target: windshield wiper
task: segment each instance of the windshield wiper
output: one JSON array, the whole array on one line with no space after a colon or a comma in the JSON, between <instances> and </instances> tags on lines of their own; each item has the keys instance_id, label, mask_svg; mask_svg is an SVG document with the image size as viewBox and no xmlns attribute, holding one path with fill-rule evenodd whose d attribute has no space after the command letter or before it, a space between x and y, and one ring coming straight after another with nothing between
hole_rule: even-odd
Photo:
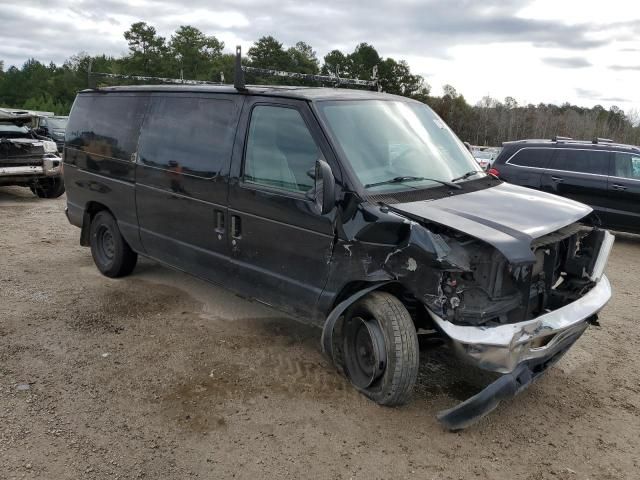
<instances>
[{"instance_id":1,"label":"windshield wiper","mask_svg":"<svg viewBox=\"0 0 640 480\"><path fill-rule=\"evenodd\" d=\"M451 182L454 182L466 179L476 174L482 173L481 172L477 170L472 170L474 171L470 171L462 175L451 180Z\"/></svg>"},{"instance_id":2,"label":"windshield wiper","mask_svg":"<svg viewBox=\"0 0 640 480\"><path fill-rule=\"evenodd\" d=\"M462 187L454 183L442 180L424 177L410 176L400 176L387 180L363 185L366 188L368 188L377 186L390 184L401 183L408 181L419 181L426 180L436 182L447 186L451 188L461 189Z\"/></svg>"}]
</instances>

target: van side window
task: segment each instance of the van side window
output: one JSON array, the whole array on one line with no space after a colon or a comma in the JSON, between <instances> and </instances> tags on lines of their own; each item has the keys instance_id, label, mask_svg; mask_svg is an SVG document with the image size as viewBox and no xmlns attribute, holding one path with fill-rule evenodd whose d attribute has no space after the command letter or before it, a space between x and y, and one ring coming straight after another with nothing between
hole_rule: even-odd
<instances>
[{"instance_id":1,"label":"van side window","mask_svg":"<svg viewBox=\"0 0 640 480\"><path fill-rule=\"evenodd\" d=\"M215 177L230 158L235 131L235 104L231 101L222 99L185 97L154 97L140 136L139 147L139 158L144 165L207 178Z\"/></svg>"},{"instance_id":2,"label":"van side window","mask_svg":"<svg viewBox=\"0 0 640 480\"><path fill-rule=\"evenodd\" d=\"M609 167L609 153L604 151L584 150L562 149L555 149L551 169L572 172L607 175Z\"/></svg>"},{"instance_id":3,"label":"van side window","mask_svg":"<svg viewBox=\"0 0 640 480\"><path fill-rule=\"evenodd\" d=\"M614 176L624 178L636 179L640 180L640 154L634 154L615 152L615 171Z\"/></svg>"},{"instance_id":4,"label":"van side window","mask_svg":"<svg viewBox=\"0 0 640 480\"><path fill-rule=\"evenodd\" d=\"M513 165L529 167L546 168L549 162L553 150L549 149L529 148L523 148L516 153L508 162L508 163Z\"/></svg>"},{"instance_id":5,"label":"van side window","mask_svg":"<svg viewBox=\"0 0 640 480\"><path fill-rule=\"evenodd\" d=\"M252 112L246 148L244 170L244 181L296 192L308 192L313 186L313 179L309 176L309 172L313 173L316 160L320 159L320 152L307 127L300 113L292 108L257 105Z\"/></svg>"},{"instance_id":6,"label":"van side window","mask_svg":"<svg viewBox=\"0 0 640 480\"><path fill-rule=\"evenodd\" d=\"M139 96L108 94L110 95L98 94L100 95L80 94L73 105L73 113L67 126L68 146L82 150L87 153L104 157L130 161L132 153L136 151L139 131L147 105L148 98Z\"/></svg>"}]
</instances>

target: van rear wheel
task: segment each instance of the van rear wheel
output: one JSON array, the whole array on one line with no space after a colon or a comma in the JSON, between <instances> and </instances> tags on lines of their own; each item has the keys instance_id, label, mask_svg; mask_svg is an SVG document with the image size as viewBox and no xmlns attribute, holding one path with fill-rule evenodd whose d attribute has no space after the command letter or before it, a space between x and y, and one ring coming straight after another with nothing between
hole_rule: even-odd
<instances>
[{"instance_id":1,"label":"van rear wheel","mask_svg":"<svg viewBox=\"0 0 640 480\"><path fill-rule=\"evenodd\" d=\"M394 296L385 292L372 292L349 309L346 313L343 328L343 359L344 371L355 388L374 401L382 405L393 406L404 404L410 399L417 377L419 365L419 351L417 334L410 314L401 302Z\"/></svg>"},{"instance_id":2,"label":"van rear wheel","mask_svg":"<svg viewBox=\"0 0 640 480\"><path fill-rule=\"evenodd\" d=\"M120 232L115 218L108 211L101 211L96 214L92 220L90 230L90 243L92 256L97 267L101 273L108 277L115 278L125 276L132 272L137 262L137 254L130 247Z\"/></svg>"}]
</instances>

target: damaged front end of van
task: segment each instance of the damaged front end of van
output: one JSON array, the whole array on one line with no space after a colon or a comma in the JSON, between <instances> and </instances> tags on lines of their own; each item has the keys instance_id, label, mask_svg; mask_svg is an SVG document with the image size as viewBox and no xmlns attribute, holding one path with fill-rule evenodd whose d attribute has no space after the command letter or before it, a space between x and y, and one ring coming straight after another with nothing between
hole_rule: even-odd
<instances>
[{"instance_id":1,"label":"damaged front end of van","mask_svg":"<svg viewBox=\"0 0 640 480\"><path fill-rule=\"evenodd\" d=\"M347 290L327 318L323 333L323 348L340 368L342 355L340 342L336 338L344 312L358 299L376 289L392 289L408 306L417 327L436 331L448 340L456 354L476 367L503 375L482 391L453 408L439 413L438 418L448 428L454 430L464 428L493 410L501 401L519 393L565 353L582 334L611 297L611 288L604 271L614 238L609 232L590 225L591 209L584 205L539 192L521 189L487 177L468 184L467 193L423 201L410 192L406 199L380 196L344 209L342 218L338 219L330 283L339 284L339 278L359 278L363 281ZM510 205L506 213L501 206Z\"/></svg>"}]
</instances>

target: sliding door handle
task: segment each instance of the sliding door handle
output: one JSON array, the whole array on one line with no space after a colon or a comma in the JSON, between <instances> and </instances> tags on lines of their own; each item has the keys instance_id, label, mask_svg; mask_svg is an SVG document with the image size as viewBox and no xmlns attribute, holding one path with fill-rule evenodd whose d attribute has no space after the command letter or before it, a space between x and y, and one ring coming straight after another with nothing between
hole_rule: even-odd
<instances>
[{"instance_id":1,"label":"sliding door handle","mask_svg":"<svg viewBox=\"0 0 640 480\"><path fill-rule=\"evenodd\" d=\"M242 232L241 223L241 219L240 217L236 215L232 215L231 218L231 237L234 239L240 239L241 237Z\"/></svg>"},{"instance_id":2,"label":"sliding door handle","mask_svg":"<svg viewBox=\"0 0 640 480\"><path fill-rule=\"evenodd\" d=\"M627 187L623 185L617 184L613 184L612 187L612 189L616 190L621 191L627 190Z\"/></svg>"},{"instance_id":3,"label":"sliding door handle","mask_svg":"<svg viewBox=\"0 0 640 480\"><path fill-rule=\"evenodd\" d=\"M225 214L223 211L219 210L214 210L215 220L215 229L216 233L219 235L219 239L225 232Z\"/></svg>"},{"instance_id":4,"label":"sliding door handle","mask_svg":"<svg viewBox=\"0 0 640 480\"><path fill-rule=\"evenodd\" d=\"M564 181L564 179L560 177L555 176L551 176L551 180L556 183L563 183Z\"/></svg>"}]
</instances>

